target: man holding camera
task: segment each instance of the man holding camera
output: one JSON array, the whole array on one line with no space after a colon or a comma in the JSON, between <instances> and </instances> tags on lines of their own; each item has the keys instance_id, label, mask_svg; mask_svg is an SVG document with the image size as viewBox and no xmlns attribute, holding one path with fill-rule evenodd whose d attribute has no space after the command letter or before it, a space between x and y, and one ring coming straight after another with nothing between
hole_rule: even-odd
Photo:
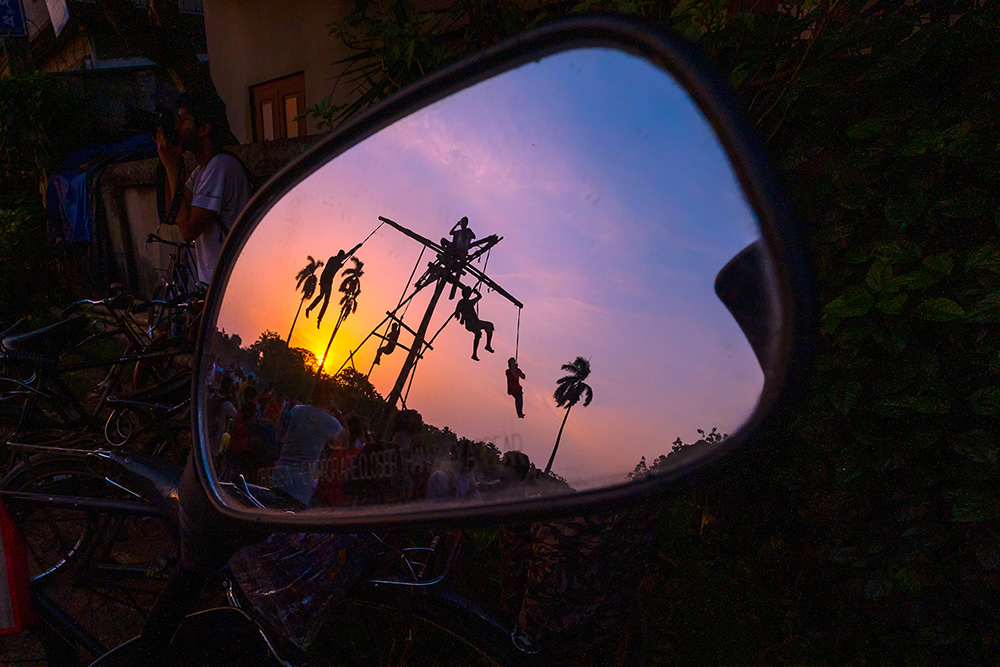
<instances>
[{"instance_id":1,"label":"man holding camera","mask_svg":"<svg viewBox=\"0 0 1000 667\"><path fill-rule=\"evenodd\" d=\"M222 143L228 132L224 108L220 103L213 104L184 93L178 99L176 126L177 143L173 142L159 129L156 138L159 157L167 172L166 200L172 203L167 222L172 218L185 242L193 242L198 281L209 283L226 237L237 217L249 200L251 187L246 169L237 157L222 151ZM192 152L198 165L188 177L180 196L174 197L180 185L183 150Z\"/></svg>"}]
</instances>

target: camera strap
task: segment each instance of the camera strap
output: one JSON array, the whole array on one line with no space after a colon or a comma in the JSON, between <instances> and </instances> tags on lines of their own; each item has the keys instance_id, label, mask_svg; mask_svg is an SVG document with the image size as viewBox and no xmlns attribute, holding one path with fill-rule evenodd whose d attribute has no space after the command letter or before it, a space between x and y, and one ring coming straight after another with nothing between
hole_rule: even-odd
<instances>
[{"instance_id":1,"label":"camera strap","mask_svg":"<svg viewBox=\"0 0 1000 667\"><path fill-rule=\"evenodd\" d=\"M174 194L170 207L166 214L161 219L160 224L172 225L176 225L176 220L182 201L184 193L186 172L186 166L184 160L180 159L178 169L178 176Z\"/></svg>"}]
</instances>

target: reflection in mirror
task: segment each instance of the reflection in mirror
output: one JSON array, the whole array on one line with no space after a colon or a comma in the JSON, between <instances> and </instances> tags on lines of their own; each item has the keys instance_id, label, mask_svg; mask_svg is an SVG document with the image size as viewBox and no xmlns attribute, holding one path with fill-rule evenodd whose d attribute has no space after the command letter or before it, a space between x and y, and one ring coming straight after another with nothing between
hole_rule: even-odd
<instances>
[{"instance_id":1,"label":"reflection in mirror","mask_svg":"<svg viewBox=\"0 0 1000 667\"><path fill-rule=\"evenodd\" d=\"M270 490L254 492L261 503L297 511L386 512L397 503L483 503L620 484L692 461L710 451L752 415L763 388L762 364L775 311L759 245L759 228L716 136L684 90L664 71L637 57L606 49L583 49L554 55L497 76L414 113L340 155L297 185L266 213L234 263L208 353L213 364L204 441L222 481L244 478Z\"/></svg>"}]
</instances>

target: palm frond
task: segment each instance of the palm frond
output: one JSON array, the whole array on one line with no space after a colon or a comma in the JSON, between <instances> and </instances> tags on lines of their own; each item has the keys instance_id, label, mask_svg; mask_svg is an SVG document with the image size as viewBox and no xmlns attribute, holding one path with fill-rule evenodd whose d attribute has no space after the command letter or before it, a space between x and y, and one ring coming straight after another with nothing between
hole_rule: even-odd
<instances>
[{"instance_id":1,"label":"palm frond","mask_svg":"<svg viewBox=\"0 0 1000 667\"><path fill-rule=\"evenodd\" d=\"M318 280L315 274L311 274L305 278L305 284L303 288L303 300L311 298L313 296Z\"/></svg>"},{"instance_id":2,"label":"palm frond","mask_svg":"<svg viewBox=\"0 0 1000 667\"><path fill-rule=\"evenodd\" d=\"M591 373L589 360L578 356L573 362L562 365L561 369L572 374L557 379L557 387L553 395L558 407L571 407L575 405L585 396L584 406L589 405L593 397L593 390L584 381Z\"/></svg>"}]
</instances>

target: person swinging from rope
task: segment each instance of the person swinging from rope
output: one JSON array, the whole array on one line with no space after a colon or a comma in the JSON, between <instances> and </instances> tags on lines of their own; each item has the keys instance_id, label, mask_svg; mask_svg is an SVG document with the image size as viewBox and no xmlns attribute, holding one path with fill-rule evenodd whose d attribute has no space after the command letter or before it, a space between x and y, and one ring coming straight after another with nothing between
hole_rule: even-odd
<instances>
[{"instance_id":1,"label":"person swinging from rope","mask_svg":"<svg viewBox=\"0 0 1000 667\"><path fill-rule=\"evenodd\" d=\"M505 372L507 381L507 393L514 398L514 400L517 417L523 419L525 416L523 412L523 389L520 384L520 379L525 379L525 374L519 368L515 357L511 357L508 361L508 367Z\"/></svg>"},{"instance_id":2,"label":"person swinging from rope","mask_svg":"<svg viewBox=\"0 0 1000 667\"><path fill-rule=\"evenodd\" d=\"M494 324L480 319L476 311L476 305L483 296L468 286L462 285L462 297L457 304L454 316L464 325L466 329L474 334L474 338L472 360L480 361L477 355L479 342L485 330L487 338L485 348L487 352L494 353L491 343L494 330Z\"/></svg>"},{"instance_id":3,"label":"person swinging from rope","mask_svg":"<svg viewBox=\"0 0 1000 667\"><path fill-rule=\"evenodd\" d=\"M319 328L330 301L334 282L336 275L350 256L351 256L360 248L363 243L359 243L347 252L342 249L336 255L329 258L319 280L320 292L312 303L307 308L305 314L308 319L311 310L312 310L322 301L322 305L317 320L317 328Z\"/></svg>"},{"instance_id":4,"label":"person swinging from rope","mask_svg":"<svg viewBox=\"0 0 1000 667\"><path fill-rule=\"evenodd\" d=\"M400 331L400 326L398 322L393 322L385 338L385 343L377 351L374 363L376 365L380 364L380 359L383 354L389 355L393 352L397 344Z\"/></svg>"}]
</instances>

